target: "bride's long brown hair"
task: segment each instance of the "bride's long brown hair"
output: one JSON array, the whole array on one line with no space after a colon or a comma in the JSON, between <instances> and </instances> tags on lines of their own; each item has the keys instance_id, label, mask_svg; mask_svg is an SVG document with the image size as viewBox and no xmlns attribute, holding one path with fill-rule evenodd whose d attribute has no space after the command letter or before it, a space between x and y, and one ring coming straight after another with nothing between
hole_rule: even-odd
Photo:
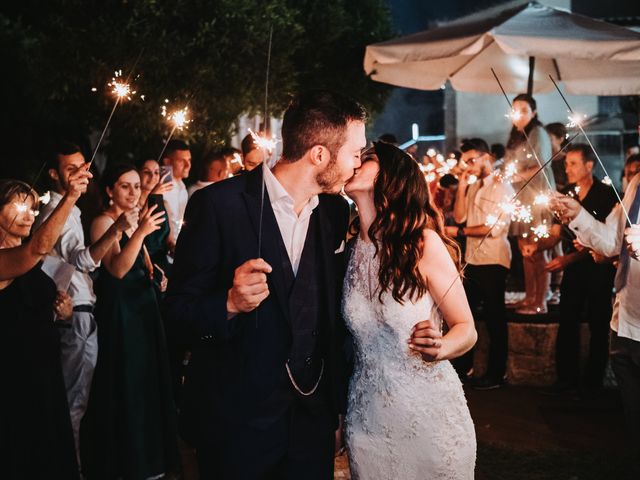
<instances>
[{"instance_id":1,"label":"bride's long brown hair","mask_svg":"<svg viewBox=\"0 0 640 480\"><path fill-rule=\"evenodd\" d=\"M417 162L409 155L395 146L382 142L376 142L374 146L379 165L379 171L374 183L374 202L376 216L368 232L369 237L374 244L380 263L378 277L380 286L379 301L385 292L390 291L394 300L402 304L405 296L412 300L418 299L426 293L428 288L425 278L420 272L418 266L423 254L424 243L423 238L425 228L435 231L443 241L455 263L459 267L460 250L456 242L445 235L442 212L433 204L428 186Z\"/></svg>"}]
</instances>

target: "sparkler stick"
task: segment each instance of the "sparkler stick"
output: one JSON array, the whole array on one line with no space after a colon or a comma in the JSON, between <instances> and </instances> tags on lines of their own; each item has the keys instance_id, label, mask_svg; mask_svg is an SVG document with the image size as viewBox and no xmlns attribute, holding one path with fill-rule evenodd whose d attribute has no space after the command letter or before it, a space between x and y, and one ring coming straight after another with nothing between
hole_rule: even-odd
<instances>
[{"instance_id":1,"label":"sparkler stick","mask_svg":"<svg viewBox=\"0 0 640 480\"><path fill-rule=\"evenodd\" d=\"M569 118L578 128L585 138L596 157L607 178L610 178L609 174L593 144L583 128L579 117L576 115L553 77L548 75L557 91L566 105L571 115ZM621 197L613 184L611 185L624 214L629 226L633 224L630 219L628 212L622 201Z\"/></svg>"},{"instance_id":2,"label":"sparkler stick","mask_svg":"<svg viewBox=\"0 0 640 480\"><path fill-rule=\"evenodd\" d=\"M268 112L269 77L272 47L273 25L270 25L269 38L267 52L267 60L265 76L264 120L265 133L267 132ZM261 258L263 223L264 210L265 192L266 187L264 175L264 169L270 167L265 163L268 163L266 157L261 165L262 171L261 192L259 218L258 235L258 258ZM264 152L265 144L263 139L249 129L254 141ZM255 327L258 328L258 314L259 308L255 308ZM271 159L272 150L268 150L268 158ZM275 149L275 142L273 146Z\"/></svg>"},{"instance_id":3,"label":"sparkler stick","mask_svg":"<svg viewBox=\"0 0 640 480\"><path fill-rule=\"evenodd\" d=\"M102 131L91 158L86 168L88 171L94 161L97 153L106 133L115 112L119 104L123 102L126 99L130 100L132 95L133 95L137 92L131 90L131 84L126 81L117 80L122 74L121 70L115 72L115 76L113 77L112 81L108 83L108 86L113 87L111 93L114 94L116 99L105 126Z\"/></svg>"},{"instance_id":4,"label":"sparkler stick","mask_svg":"<svg viewBox=\"0 0 640 480\"><path fill-rule=\"evenodd\" d=\"M527 133L523 130L522 132L529 147L539 166L542 166L542 163L536 151L533 147ZM513 109L512 104L507 95L494 69L491 67L491 71L499 86L502 93L510 108ZM554 189L551 183L549 178L544 170L542 172L545 179L550 189Z\"/></svg>"},{"instance_id":5,"label":"sparkler stick","mask_svg":"<svg viewBox=\"0 0 640 480\"><path fill-rule=\"evenodd\" d=\"M264 119L265 133L267 132L268 112L269 77L272 46L273 26L271 25L269 33L269 38L267 52L267 59L265 79ZM262 257L261 256L263 221L265 189L264 171L263 171L261 186L261 197L258 236L258 258ZM254 140L259 147L265 150L265 144L260 142L260 137L250 130L250 132ZM262 167L264 169L265 165L267 158L264 159ZM268 150L270 159L272 150Z\"/></svg>"},{"instance_id":6,"label":"sparkler stick","mask_svg":"<svg viewBox=\"0 0 640 480\"><path fill-rule=\"evenodd\" d=\"M514 195L508 203L513 203L518 198L521 193L536 176L548 165L560 155L580 134L578 133L571 137L560 150L553 155L544 163L538 169L523 185ZM449 286L445 291L440 301L435 306L434 308L437 312L450 291L464 272L469 264L465 261L458 275L453 280ZM488 232L482 238L475 251L479 249L490 235L493 228L500 223L501 217L507 213L502 211L493 224L489 226L490 228Z\"/></svg>"}]
</instances>

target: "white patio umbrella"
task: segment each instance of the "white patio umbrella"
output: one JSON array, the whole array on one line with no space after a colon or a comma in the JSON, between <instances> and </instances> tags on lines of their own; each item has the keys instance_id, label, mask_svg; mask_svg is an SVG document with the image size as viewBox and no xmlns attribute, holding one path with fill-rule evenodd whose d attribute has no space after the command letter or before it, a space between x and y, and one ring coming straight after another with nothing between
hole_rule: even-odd
<instances>
[{"instance_id":1,"label":"white patio umbrella","mask_svg":"<svg viewBox=\"0 0 640 480\"><path fill-rule=\"evenodd\" d=\"M448 79L455 90L483 93L497 93L497 84L491 72L493 67L508 93L531 92L548 92L554 88L547 75L562 80L568 93L598 95L640 95L640 32L533 2L508 9L490 17L460 21L411 35L367 46L364 61L364 69L373 80L398 86L427 90L440 89Z\"/></svg>"}]
</instances>

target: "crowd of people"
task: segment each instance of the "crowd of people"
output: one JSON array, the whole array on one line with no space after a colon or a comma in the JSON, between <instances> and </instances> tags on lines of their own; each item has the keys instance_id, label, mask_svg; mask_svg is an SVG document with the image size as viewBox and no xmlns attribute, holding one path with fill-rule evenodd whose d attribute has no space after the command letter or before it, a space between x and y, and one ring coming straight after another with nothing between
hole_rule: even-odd
<instances>
[{"instance_id":1,"label":"crowd of people","mask_svg":"<svg viewBox=\"0 0 640 480\"><path fill-rule=\"evenodd\" d=\"M490 341L487 371L483 376L473 376L473 350L454 362L463 380L479 390L497 388L505 383L508 346L507 323L508 309L521 316L546 315L550 305L559 305L559 326L555 357L557 381L544 392L550 394L590 394L602 389L608 357L609 323L614 295L614 278L618 254L607 256L582 244L568 225L563 225L551 207L556 194L574 199L598 221L603 222L614 209L618 200L610 181L597 179L597 156L589 145L578 141L568 142L568 127L561 123L542 124L538 118L536 100L522 93L514 98L511 117L513 125L505 147L500 144L490 145L481 138L464 139L458 150L443 156L431 150L420 159L436 203L443 211L447 234L458 241L465 260L464 280L467 295L475 316L485 321ZM624 191L640 168L638 147L627 148L621 182ZM581 369L581 323L589 324L589 335L587 364ZM524 299L509 301L515 294L508 290L524 289Z\"/></svg>"},{"instance_id":2,"label":"crowd of people","mask_svg":"<svg viewBox=\"0 0 640 480\"><path fill-rule=\"evenodd\" d=\"M153 479L180 473L179 436L196 448L202 478L331 478L333 452L339 448L344 413L351 466L360 478L425 478L450 478L473 478L475 439L461 384L490 390L506 383L508 347L507 306L520 315L545 314L549 303L560 300L556 356L557 382L548 389L549 394L601 389L609 355L632 431L640 433L640 327L633 293L639 273L640 234L628 223L637 224L640 197L637 193L640 153L631 151L624 166L624 205L620 205L612 187L594 177L597 159L588 144L568 141L563 123L541 124L535 100L525 93L515 97L506 147L476 138L466 139L447 159L429 155L417 162L385 136L365 151L365 112L356 102L326 91L294 98L282 123L283 157L272 170L263 166L266 154L251 134L243 139L240 150L228 146L203 155L193 176L191 149L183 140L170 140L161 159L132 164L112 162L95 178L77 144L59 142L45 160L50 192L42 197L24 181L0 180L0 307L7 317L1 365L11 390L3 396L2 453L8 478ZM474 319L485 321L491 345L485 375L473 372ZM505 304L508 277L521 267L525 296L518 304ZM580 324L587 321L591 335L586 369L580 369ZM91 196L92 213L81 212L76 204L82 196ZM455 443L455 454L441 450ZM433 398L422 406L416 398ZM462 280L455 268L464 265Z\"/></svg>"}]
</instances>

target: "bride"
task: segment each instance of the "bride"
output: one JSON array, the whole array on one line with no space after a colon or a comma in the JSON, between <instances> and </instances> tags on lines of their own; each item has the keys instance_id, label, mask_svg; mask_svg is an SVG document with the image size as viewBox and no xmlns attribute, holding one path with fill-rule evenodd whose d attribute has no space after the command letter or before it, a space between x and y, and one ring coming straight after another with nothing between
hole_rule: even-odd
<instances>
[{"instance_id":1,"label":"bride","mask_svg":"<svg viewBox=\"0 0 640 480\"><path fill-rule=\"evenodd\" d=\"M474 428L459 379L448 360L461 355L472 347L477 337L472 317L456 266L458 249L451 240L444 236L441 215L431 204L427 185L418 164L406 153L390 144L376 143L369 155L363 156L362 165L344 190L356 202L359 214L359 233L352 247L344 286L343 315L354 338L355 370L350 384L345 433L353 478L358 480L381 479L470 479L474 477L476 445ZM442 316L447 325L442 335Z\"/></svg>"}]
</instances>

